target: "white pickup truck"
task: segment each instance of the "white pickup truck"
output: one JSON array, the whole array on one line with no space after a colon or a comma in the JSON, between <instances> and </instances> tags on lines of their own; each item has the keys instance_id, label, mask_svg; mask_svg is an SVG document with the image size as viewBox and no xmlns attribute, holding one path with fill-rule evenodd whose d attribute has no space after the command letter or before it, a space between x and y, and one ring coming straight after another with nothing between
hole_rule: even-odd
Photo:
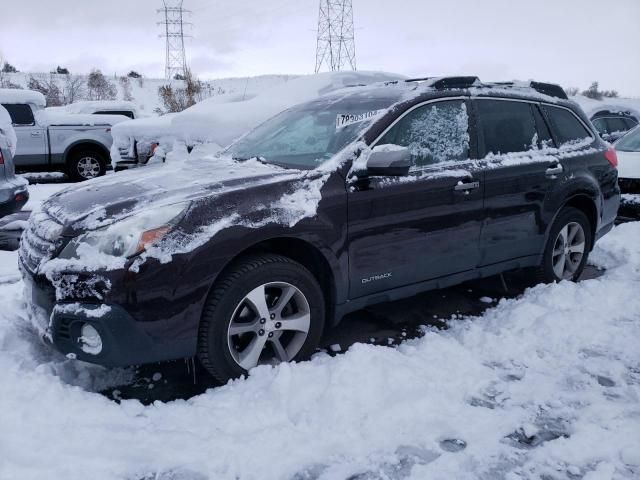
<instances>
[{"instance_id":1,"label":"white pickup truck","mask_svg":"<svg viewBox=\"0 0 640 480\"><path fill-rule=\"evenodd\" d=\"M45 111L45 97L37 91L13 89L0 89L0 104L9 112L17 137L17 150L13 160L17 171L39 171L48 170L66 172L73 181L80 181L90 179L105 174L109 163L109 153L112 142L111 127L116 124L130 119L126 116L118 115L74 114Z\"/></svg>"}]
</instances>

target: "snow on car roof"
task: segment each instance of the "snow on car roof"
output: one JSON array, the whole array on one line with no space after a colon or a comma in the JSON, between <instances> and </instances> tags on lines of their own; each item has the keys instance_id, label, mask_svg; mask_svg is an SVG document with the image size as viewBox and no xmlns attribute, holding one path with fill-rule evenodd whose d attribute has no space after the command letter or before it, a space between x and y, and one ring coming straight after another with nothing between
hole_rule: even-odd
<instances>
[{"instance_id":1,"label":"snow on car roof","mask_svg":"<svg viewBox=\"0 0 640 480\"><path fill-rule=\"evenodd\" d=\"M0 91L0 103L7 104L22 104L26 103L33 104L40 107L45 107L46 103L45 97L39 92L31 90L17 89L10 89L2 88Z\"/></svg>"},{"instance_id":2,"label":"snow on car roof","mask_svg":"<svg viewBox=\"0 0 640 480\"><path fill-rule=\"evenodd\" d=\"M137 112L138 110L136 104L130 101L106 100L102 100L100 101L80 101L60 107L49 107L47 110L64 112L72 114L93 114L100 111L130 111Z\"/></svg>"}]
</instances>

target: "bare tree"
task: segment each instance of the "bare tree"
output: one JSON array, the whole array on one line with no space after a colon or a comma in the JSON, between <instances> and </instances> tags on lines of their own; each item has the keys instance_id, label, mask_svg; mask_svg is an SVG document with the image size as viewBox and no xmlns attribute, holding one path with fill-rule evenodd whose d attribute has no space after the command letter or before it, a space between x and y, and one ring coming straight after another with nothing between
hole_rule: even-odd
<instances>
[{"instance_id":1,"label":"bare tree","mask_svg":"<svg viewBox=\"0 0 640 480\"><path fill-rule=\"evenodd\" d=\"M87 82L88 100L115 100L117 96L117 89L115 85L108 80L105 77L100 70L94 69L89 75Z\"/></svg>"},{"instance_id":2,"label":"bare tree","mask_svg":"<svg viewBox=\"0 0 640 480\"><path fill-rule=\"evenodd\" d=\"M84 78L80 76L76 75L66 75L65 84L63 90L63 98L65 104L70 104L85 98L86 90L86 86Z\"/></svg>"},{"instance_id":3,"label":"bare tree","mask_svg":"<svg viewBox=\"0 0 640 480\"><path fill-rule=\"evenodd\" d=\"M579 93L579 89L576 87L567 87L565 90L567 96L575 96Z\"/></svg>"},{"instance_id":4,"label":"bare tree","mask_svg":"<svg viewBox=\"0 0 640 480\"><path fill-rule=\"evenodd\" d=\"M184 81L184 86L174 88L171 84L159 87L159 95L167 113L173 113L182 111L190 107L202 99L203 89L203 84L188 71Z\"/></svg>"},{"instance_id":5,"label":"bare tree","mask_svg":"<svg viewBox=\"0 0 640 480\"><path fill-rule=\"evenodd\" d=\"M30 75L27 87L28 89L37 91L41 93L46 97L46 106L60 106L64 104L61 91L53 75L50 75L48 78L44 76L37 77Z\"/></svg>"}]
</instances>

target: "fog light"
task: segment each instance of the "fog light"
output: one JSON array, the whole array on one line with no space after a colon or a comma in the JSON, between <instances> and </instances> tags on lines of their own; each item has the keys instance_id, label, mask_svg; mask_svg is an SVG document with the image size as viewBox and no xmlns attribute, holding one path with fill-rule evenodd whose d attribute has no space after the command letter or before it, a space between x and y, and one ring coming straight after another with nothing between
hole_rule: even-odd
<instances>
[{"instance_id":1,"label":"fog light","mask_svg":"<svg viewBox=\"0 0 640 480\"><path fill-rule=\"evenodd\" d=\"M98 355L102 350L102 340L100 335L96 329L89 324L84 323L81 329L81 336L77 339L81 346L82 351L88 354L94 355Z\"/></svg>"}]
</instances>

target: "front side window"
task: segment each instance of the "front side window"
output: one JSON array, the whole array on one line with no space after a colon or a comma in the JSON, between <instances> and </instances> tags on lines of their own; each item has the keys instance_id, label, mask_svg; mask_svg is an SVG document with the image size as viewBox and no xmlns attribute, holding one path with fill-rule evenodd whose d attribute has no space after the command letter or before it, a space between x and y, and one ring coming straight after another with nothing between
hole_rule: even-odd
<instances>
[{"instance_id":1,"label":"front side window","mask_svg":"<svg viewBox=\"0 0 640 480\"><path fill-rule=\"evenodd\" d=\"M631 129L638 125L638 122L631 118L625 118L623 119L627 127L627 129Z\"/></svg>"},{"instance_id":2,"label":"front side window","mask_svg":"<svg viewBox=\"0 0 640 480\"><path fill-rule=\"evenodd\" d=\"M34 125L35 123L33 113L30 106L26 104L1 104L8 112L11 118L13 125L16 126Z\"/></svg>"},{"instance_id":3,"label":"front side window","mask_svg":"<svg viewBox=\"0 0 640 480\"><path fill-rule=\"evenodd\" d=\"M531 104L523 102L511 101L477 99L476 104L477 110L483 136L486 154L507 154L527 151L536 146L538 137L535 120Z\"/></svg>"},{"instance_id":4,"label":"front side window","mask_svg":"<svg viewBox=\"0 0 640 480\"><path fill-rule=\"evenodd\" d=\"M591 138L591 134L572 112L563 108L547 105L545 107L559 143L561 145L585 139L586 138Z\"/></svg>"},{"instance_id":5,"label":"front side window","mask_svg":"<svg viewBox=\"0 0 640 480\"><path fill-rule=\"evenodd\" d=\"M419 166L424 166L452 160L461 160L469 158L469 147L468 116L465 102L461 100L451 100L431 103L417 108L406 115L387 132L379 141L377 145L392 144L407 147L412 154L414 165Z\"/></svg>"},{"instance_id":6,"label":"front side window","mask_svg":"<svg viewBox=\"0 0 640 480\"><path fill-rule=\"evenodd\" d=\"M615 145L615 149L619 151L628 152L640 152L640 127L637 127L632 131L628 133L618 141Z\"/></svg>"}]
</instances>

